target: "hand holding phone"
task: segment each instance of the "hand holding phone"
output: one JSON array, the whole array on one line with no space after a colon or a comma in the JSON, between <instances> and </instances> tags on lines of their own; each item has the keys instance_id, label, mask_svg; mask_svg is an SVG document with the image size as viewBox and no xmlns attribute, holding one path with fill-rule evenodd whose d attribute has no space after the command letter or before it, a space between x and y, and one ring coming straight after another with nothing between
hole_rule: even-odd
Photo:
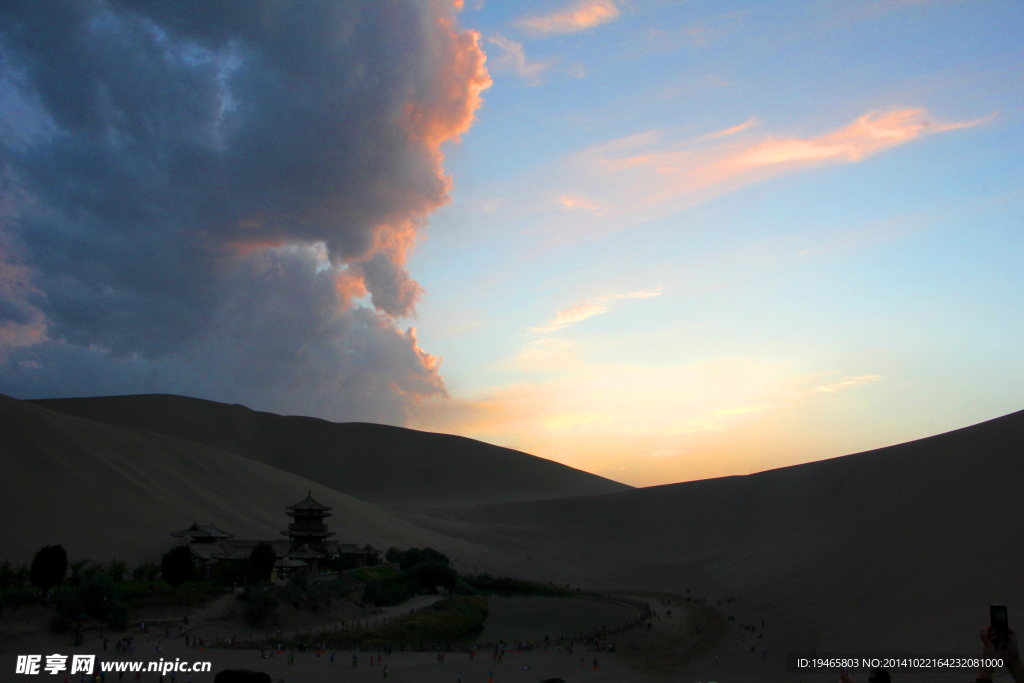
<instances>
[{"instance_id":1,"label":"hand holding phone","mask_svg":"<svg viewBox=\"0 0 1024 683\"><path fill-rule=\"evenodd\" d=\"M990 605L990 612L991 626L995 635L999 642L1006 643L1009 639L1008 611L1006 605Z\"/></svg>"}]
</instances>

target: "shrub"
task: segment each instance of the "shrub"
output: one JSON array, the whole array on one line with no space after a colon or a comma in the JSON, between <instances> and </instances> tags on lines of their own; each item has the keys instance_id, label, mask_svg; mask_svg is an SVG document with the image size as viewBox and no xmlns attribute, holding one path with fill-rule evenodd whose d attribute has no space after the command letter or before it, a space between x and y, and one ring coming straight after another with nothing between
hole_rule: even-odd
<instances>
[{"instance_id":1,"label":"shrub","mask_svg":"<svg viewBox=\"0 0 1024 683\"><path fill-rule=\"evenodd\" d=\"M106 615L107 605L116 601L117 597L113 584L109 577L105 575L101 575L85 581L78 590L78 596L83 612L91 616L103 619Z\"/></svg>"},{"instance_id":2,"label":"shrub","mask_svg":"<svg viewBox=\"0 0 1024 683\"><path fill-rule=\"evenodd\" d=\"M411 645L427 642L443 642L477 634L482 630L488 612L485 598L460 596L440 601L398 622L373 629L346 631L326 636L327 642L337 647L369 647L382 643L390 643L398 645Z\"/></svg>"},{"instance_id":3,"label":"shrub","mask_svg":"<svg viewBox=\"0 0 1024 683\"><path fill-rule=\"evenodd\" d=\"M255 547L249 557L250 575L258 581L269 581L274 565L277 560L276 552L270 544L265 542L260 542Z\"/></svg>"},{"instance_id":4,"label":"shrub","mask_svg":"<svg viewBox=\"0 0 1024 683\"><path fill-rule=\"evenodd\" d=\"M177 546L164 556L161 565L161 570L164 580L174 589L192 577L193 569L193 562L191 549L186 546Z\"/></svg>"},{"instance_id":5,"label":"shrub","mask_svg":"<svg viewBox=\"0 0 1024 683\"><path fill-rule=\"evenodd\" d=\"M109 626L113 628L123 628L127 625L130 612L126 603L120 600L112 580L107 573L101 573L83 582L78 591L78 600L84 613L102 620Z\"/></svg>"},{"instance_id":6,"label":"shrub","mask_svg":"<svg viewBox=\"0 0 1024 683\"><path fill-rule=\"evenodd\" d=\"M399 561L401 571L407 571L417 564L426 563L439 563L447 567L450 562L448 557L438 551L428 547L423 549L412 548L403 552Z\"/></svg>"},{"instance_id":7,"label":"shrub","mask_svg":"<svg viewBox=\"0 0 1024 683\"><path fill-rule=\"evenodd\" d=\"M262 625L269 620L274 621L279 604L277 600L267 591L258 590L249 594L244 611L244 617L247 623L254 627Z\"/></svg>"},{"instance_id":8,"label":"shrub","mask_svg":"<svg viewBox=\"0 0 1024 683\"><path fill-rule=\"evenodd\" d=\"M1 593L14 585L15 575L16 577L15 571L9 561L5 561L0 567L0 593Z\"/></svg>"},{"instance_id":9,"label":"shrub","mask_svg":"<svg viewBox=\"0 0 1024 683\"><path fill-rule=\"evenodd\" d=\"M454 590L459 576L455 570L439 562L427 562L414 565L407 573L408 578L417 584L420 589L436 593L438 584L449 590Z\"/></svg>"},{"instance_id":10,"label":"shrub","mask_svg":"<svg viewBox=\"0 0 1024 683\"><path fill-rule=\"evenodd\" d=\"M37 552L32 562L29 574L32 585L43 590L44 598L49 589L59 584L63 579L68 567L67 556L65 549L59 545L46 546Z\"/></svg>"}]
</instances>

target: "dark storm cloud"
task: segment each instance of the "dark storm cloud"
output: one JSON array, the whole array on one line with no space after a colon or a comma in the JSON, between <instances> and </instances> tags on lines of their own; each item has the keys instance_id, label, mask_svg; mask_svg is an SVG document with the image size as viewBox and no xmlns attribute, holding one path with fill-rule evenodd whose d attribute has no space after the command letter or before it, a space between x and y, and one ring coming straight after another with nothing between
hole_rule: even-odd
<instances>
[{"instance_id":1,"label":"dark storm cloud","mask_svg":"<svg viewBox=\"0 0 1024 683\"><path fill-rule=\"evenodd\" d=\"M0 57L5 83L0 105L10 111L0 131L0 158L5 176L0 288L1 391L30 395L172 390L218 398L262 397L262 407L287 410L312 402L321 416L345 417L371 393L375 413L397 421L409 397L444 393L436 361L418 349L413 333L400 333L389 318L410 315L421 291L403 265L426 215L447 200L448 182L441 171L439 145L467 129L488 81L476 34L456 30L451 10L439 2L99 2L82 0L62 3L7 2L0 11ZM366 288L377 311L350 306L352 289Z\"/></svg>"}]
</instances>

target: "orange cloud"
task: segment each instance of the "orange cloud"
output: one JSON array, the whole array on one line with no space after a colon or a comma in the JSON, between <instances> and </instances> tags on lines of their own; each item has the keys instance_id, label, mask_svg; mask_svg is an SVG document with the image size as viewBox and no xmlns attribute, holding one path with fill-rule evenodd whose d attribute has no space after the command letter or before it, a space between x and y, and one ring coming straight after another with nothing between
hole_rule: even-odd
<instances>
[{"instance_id":1,"label":"orange cloud","mask_svg":"<svg viewBox=\"0 0 1024 683\"><path fill-rule=\"evenodd\" d=\"M353 299L361 298L367 296L367 291L364 279L345 268L336 274L335 279L335 289L338 295L342 308L349 308Z\"/></svg>"},{"instance_id":2,"label":"orange cloud","mask_svg":"<svg viewBox=\"0 0 1024 683\"><path fill-rule=\"evenodd\" d=\"M934 125L930 122L925 109L907 109L887 112L871 112L859 118L853 123L835 132L814 138L768 139L746 151L733 160L737 166L759 166L790 163L813 163L826 160L841 162L857 161L869 155L910 141L931 132L940 132L973 126L992 118L954 124Z\"/></svg>"},{"instance_id":3,"label":"orange cloud","mask_svg":"<svg viewBox=\"0 0 1024 683\"><path fill-rule=\"evenodd\" d=\"M579 32L617 19L619 15L619 9L612 0L582 0L563 9L544 15L527 16L515 22L516 26L526 29L536 34L565 34Z\"/></svg>"},{"instance_id":4,"label":"orange cloud","mask_svg":"<svg viewBox=\"0 0 1024 683\"><path fill-rule=\"evenodd\" d=\"M568 161L569 173L588 194L600 194L607 219L613 220L649 218L649 213L640 214L642 209L665 211L678 210L745 185L824 164L859 162L875 154L934 134L973 127L992 120L995 116L960 122L944 123L934 120L924 108L869 112L842 128L816 136L802 137L783 137L752 134L757 121L753 118L741 124L674 143L667 141L667 132L653 131L631 135L594 146L574 155ZM565 196L575 196L574 189L566 188Z\"/></svg>"},{"instance_id":5,"label":"orange cloud","mask_svg":"<svg viewBox=\"0 0 1024 683\"><path fill-rule=\"evenodd\" d=\"M27 298L32 295L37 295L41 293L32 283L32 272L29 267L9 262L6 252L0 243L0 298L5 300L20 314L14 319L9 319L0 324L0 361L4 360L12 349L31 346L46 341L48 324L46 317L39 309L29 303Z\"/></svg>"},{"instance_id":6,"label":"orange cloud","mask_svg":"<svg viewBox=\"0 0 1024 683\"><path fill-rule=\"evenodd\" d=\"M406 106L405 117L405 127L412 139L423 142L440 157L439 148L442 143L449 140L456 140L471 127L475 113L482 103L482 92L493 84L485 65L486 56L481 47L479 32L471 30L458 31L451 17L442 17L437 20L449 33L450 41L437 41L434 50L445 50L449 53L438 57L437 62L450 66L442 75L442 86L427 93L415 93Z\"/></svg>"}]
</instances>

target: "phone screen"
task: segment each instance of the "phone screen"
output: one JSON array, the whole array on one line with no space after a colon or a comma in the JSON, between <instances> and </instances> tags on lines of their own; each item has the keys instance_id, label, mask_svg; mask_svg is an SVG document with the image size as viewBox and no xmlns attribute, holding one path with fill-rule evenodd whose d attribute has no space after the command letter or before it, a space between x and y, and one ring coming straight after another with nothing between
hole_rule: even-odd
<instances>
[{"instance_id":1,"label":"phone screen","mask_svg":"<svg viewBox=\"0 0 1024 683\"><path fill-rule=\"evenodd\" d=\"M1008 616L1007 607L1003 605L992 605L990 609L991 623L994 630L1001 636L1006 636L1009 630L1008 623Z\"/></svg>"}]
</instances>

